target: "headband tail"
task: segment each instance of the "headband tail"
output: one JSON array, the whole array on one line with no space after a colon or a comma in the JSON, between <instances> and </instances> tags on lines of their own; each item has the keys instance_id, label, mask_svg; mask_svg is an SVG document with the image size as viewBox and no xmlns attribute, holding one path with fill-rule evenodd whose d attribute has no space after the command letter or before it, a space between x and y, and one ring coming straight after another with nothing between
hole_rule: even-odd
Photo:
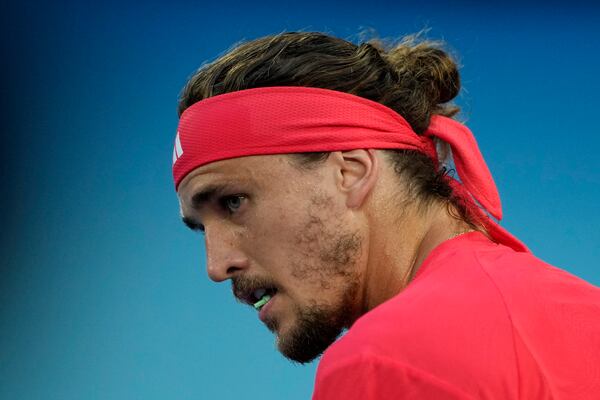
<instances>
[{"instance_id":1,"label":"headband tail","mask_svg":"<svg viewBox=\"0 0 600 400\"><path fill-rule=\"evenodd\" d=\"M452 150L455 165L462 184L451 178L450 184L457 195L462 197L465 201L469 211L485 228L492 239L516 250L522 252L529 252L528 248L518 239L503 228L474 203L473 199L477 201L487 212L498 220L502 219L502 209L499 194L489 170L480 152L475 139L470 130L461 123L446 117L436 115L431 118L431 123L426 133L427 136L435 136L449 144Z\"/></svg>"},{"instance_id":2,"label":"headband tail","mask_svg":"<svg viewBox=\"0 0 600 400\"><path fill-rule=\"evenodd\" d=\"M471 131L464 125L450 118L436 115L432 116L430 125L426 133L427 136L433 136L437 137L450 145L452 152L454 162L458 175L465 188L485 210L498 220L502 219L502 209L499 194L491 174L477 145L477 143Z\"/></svg>"},{"instance_id":3,"label":"headband tail","mask_svg":"<svg viewBox=\"0 0 600 400\"><path fill-rule=\"evenodd\" d=\"M494 241L509 247L519 252L529 252L529 250L523 242L522 242L501 226L476 204L473 197L461 183L452 177L447 177L455 195L462 199L470 216L475 223L482 225L490 238Z\"/></svg>"}]
</instances>

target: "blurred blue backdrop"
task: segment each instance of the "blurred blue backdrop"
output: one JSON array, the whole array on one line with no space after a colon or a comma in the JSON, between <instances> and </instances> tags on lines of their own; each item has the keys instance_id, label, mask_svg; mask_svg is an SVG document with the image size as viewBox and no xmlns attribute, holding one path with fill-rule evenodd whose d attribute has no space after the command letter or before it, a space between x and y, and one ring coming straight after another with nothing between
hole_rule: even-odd
<instances>
[{"instance_id":1,"label":"blurred blue backdrop","mask_svg":"<svg viewBox=\"0 0 600 400\"><path fill-rule=\"evenodd\" d=\"M228 284L215 285L205 277L201 236L190 233L179 220L177 200L171 182L171 152L177 121L176 96L192 72L239 41L288 30L319 30L357 41L359 32L370 27L384 37L398 37L430 26L429 38L445 39L461 59L464 88L458 100L496 179L504 202L505 226L527 243L539 257L599 285L600 232L598 152L600 133L596 119L599 110L600 14L596 6L546 2L544 6L482 5L477 2L299 2L293 3L175 2L60 2L5 5L1 16L3 57L2 92L3 218L0 293L0 399L218 399L259 398L309 399L316 365L294 366L275 351L272 337L250 309L234 303Z\"/></svg>"}]
</instances>

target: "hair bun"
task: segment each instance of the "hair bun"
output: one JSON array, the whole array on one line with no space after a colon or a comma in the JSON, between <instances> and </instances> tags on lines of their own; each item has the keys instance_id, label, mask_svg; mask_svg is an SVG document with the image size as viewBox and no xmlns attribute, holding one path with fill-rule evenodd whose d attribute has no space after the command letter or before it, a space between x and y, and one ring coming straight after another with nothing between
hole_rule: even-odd
<instances>
[{"instance_id":1,"label":"hair bun","mask_svg":"<svg viewBox=\"0 0 600 400\"><path fill-rule=\"evenodd\" d=\"M456 63L450 55L442 49L442 42L421 40L419 34L404 37L399 43L392 46L383 46L380 41L370 42L379 49L380 53L397 76L398 85L410 98L412 106L408 114L415 114L416 118L414 128L418 131L422 131L427 126L422 126L423 122L427 125L431 114L441 114L447 116L451 116L457 113L459 109L453 105L443 104L449 102L457 96L460 90L460 77ZM411 96L408 92L413 92Z\"/></svg>"},{"instance_id":2,"label":"hair bun","mask_svg":"<svg viewBox=\"0 0 600 400\"><path fill-rule=\"evenodd\" d=\"M428 96L432 105L449 102L456 97L460 89L460 77L457 65L447 52L441 49L441 42L419 41L417 34L405 38L386 54L387 61L391 64L398 74L400 80L404 81L411 80L423 90Z\"/></svg>"}]
</instances>

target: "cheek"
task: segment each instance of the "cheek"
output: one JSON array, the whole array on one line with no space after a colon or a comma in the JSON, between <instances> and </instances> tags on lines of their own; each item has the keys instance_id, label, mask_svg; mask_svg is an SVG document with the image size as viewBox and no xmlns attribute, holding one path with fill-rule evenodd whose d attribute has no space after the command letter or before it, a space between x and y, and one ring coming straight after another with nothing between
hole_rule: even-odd
<instances>
[{"instance_id":1,"label":"cheek","mask_svg":"<svg viewBox=\"0 0 600 400\"><path fill-rule=\"evenodd\" d=\"M298 222L300 218L297 212L291 212L273 207L264 207L264 212L258 212L252 215L247 224L247 231L246 250L253 255L257 262L265 267L278 269L282 267L282 263L286 264L291 260L289 258L298 256L300 248L298 241L298 233L301 229Z\"/></svg>"},{"instance_id":2,"label":"cheek","mask_svg":"<svg viewBox=\"0 0 600 400\"><path fill-rule=\"evenodd\" d=\"M291 262L291 274L295 279L315 285L324 290L341 286L356 275L362 248L362 241L357 232L344 232L334 233L323 231L313 238L305 235L298 242L305 240L303 247L299 248L301 255Z\"/></svg>"},{"instance_id":3,"label":"cheek","mask_svg":"<svg viewBox=\"0 0 600 400\"><path fill-rule=\"evenodd\" d=\"M295 201L293 197L275 199L269 204L263 204L259 212L252 216L252 222L248 230L254 239L247 242L248 250L255 256L255 261L277 277L288 279L291 278L303 285L311 285L325 289L340 282L336 277L346 277L353 273L357 256L361 249L361 240L357 232L351 230L343 217L343 211L335 203L333 197L313 191L311 194L305 193L303 202ZM285 208L277 206L280 204L294 204Z\"/></svg>"}]
</instances>

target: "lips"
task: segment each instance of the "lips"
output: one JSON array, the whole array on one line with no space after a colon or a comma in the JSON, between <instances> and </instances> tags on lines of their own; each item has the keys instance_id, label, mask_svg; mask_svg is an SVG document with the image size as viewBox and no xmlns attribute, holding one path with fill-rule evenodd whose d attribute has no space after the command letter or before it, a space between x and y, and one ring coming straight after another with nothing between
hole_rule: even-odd
<instances>
[{"instance_id":1,"label":"lips","mask_svg":"<svg viewBox=\"0 0 600 400\"><path fill-rule=\"evenodd\" d=\"M277 288L271 285L251 284L249 285L243 281L233 282L233 292L235 297L241 302L252 306L261 299L264 295L268 295L272 298L277 292Z\"/></svg>"}]
</instances>

